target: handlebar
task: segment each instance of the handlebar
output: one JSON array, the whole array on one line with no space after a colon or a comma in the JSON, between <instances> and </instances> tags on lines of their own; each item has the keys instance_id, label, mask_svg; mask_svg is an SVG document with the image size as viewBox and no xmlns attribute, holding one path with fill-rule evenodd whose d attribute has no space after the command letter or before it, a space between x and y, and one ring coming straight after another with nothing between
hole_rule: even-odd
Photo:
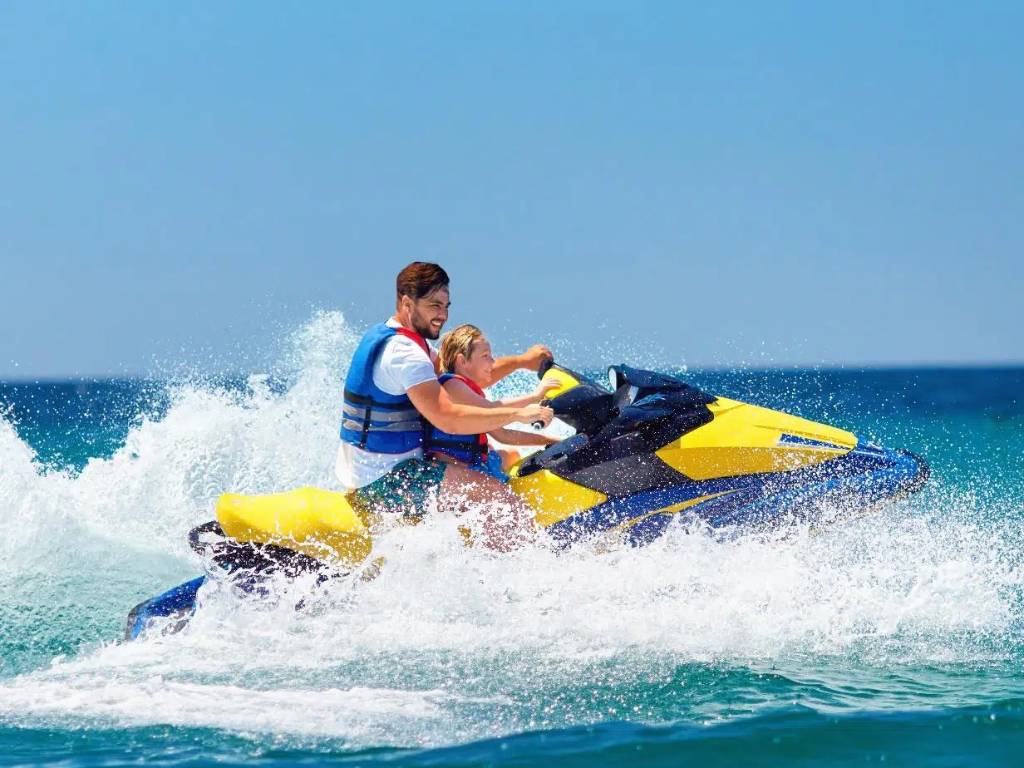
<instances>
[{"instance_id":1,"label":"handlebar","mask_svg":"<svg viewBox=\"0 0 1024 768\"><path fill-rule=\"evenodd\" d=\"M554 357L545 357L542 361L537 371L538 379L542 380L554 364Z\"/></svg>"},{"instance_id":2,"label":"handlebar","mask_svg":"<svg viewBox=\"0 0 1024 768\"><path fill-rule=\"evenodd\" d=\"M543 428L544 426L543 422L539 421L534 421L531 425L533 428L538 430ZM544 399L538 404L545 407L550 406L550 399ZM542 364L542 370L545 365Z\"/></svg>"},{"instance_id":3,"label":"handlebar","mask_svg":"<svg viewBox=\"0 0 1024 768\"><path fill-rule=\"evenodd\" d=\"M545 376L554 365L554 358L549 356L542 360L537 371L538 379L543 380ZM543 423L539 421L535 421L531 425L533 428L538 430L544 427ZM546 407L550 406L550 399L543 399L539 404Z\"/></svg>"}]
</instances>

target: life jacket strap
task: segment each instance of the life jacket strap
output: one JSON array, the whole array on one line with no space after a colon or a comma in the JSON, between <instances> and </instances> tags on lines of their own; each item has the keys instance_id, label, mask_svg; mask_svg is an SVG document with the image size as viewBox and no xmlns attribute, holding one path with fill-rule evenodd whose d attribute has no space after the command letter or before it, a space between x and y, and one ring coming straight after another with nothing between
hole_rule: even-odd
<instances>
[{"instance_id":1,"label":"life jacket strap","mask_svg":"<svg viewBox=\"0 0 1024 768\"><path fill-rule=\"evenodd\" d=\"M365 405L365 411L362 426L359 448L364 449L366 445L370 428L370 417L372 412L373 404L372 397L369 402Z\"/></svg>"},{"instance_id":2,"label":"life jacket strap","mask_svg":"<svg viewBox=\"0 0 1024 768\"><path fill-rule=\"evenodd\" d=\"M452 435L440 431L424 418L423 435L423 447L424 455L429 457L437 453L441 453L458 460L464 461L471 465L484 462L489 451L486 435L468 435L464 436ZM443 436L438 436L439 431Z\"/></svg>"},{"instance_id":3,"label":"life jacket strap","mask_svg":"<svg viewBox=\"0 0 1024 768\"><path fill-rule=\"evenodd\" d=\"M423 336L412 330L403 326L401 326L394 329L396 334L410 339L423 349L429 359L430 353L429 347Z\"/></svg>"},{"instance_id":4,"label":"life jacket strap","mask_svg":"<svg viewBox=\"0 0 1024 768\"><path fill-rule=\"evenodd\" d=\"M445 449L456 450L477 455L486 455L489 449L487 445L479 443L469 443L453 440L441 439L432 437L426 444L425 451L429 452L438 449Z\"/></svg>"},{"instance_id":5,"label":"life jacket strap","mask_svg":"<svg viewBox=\"0 0 1024 768\"><path fill-rule=\"evenodd\" d=\"M451 379L453 378L458 380L465 384L469 389L479 396L486 398L486 396L482 388L473 380L463 375L452 373L446 374L446 379Z\"/></svg>"}]
</instances>

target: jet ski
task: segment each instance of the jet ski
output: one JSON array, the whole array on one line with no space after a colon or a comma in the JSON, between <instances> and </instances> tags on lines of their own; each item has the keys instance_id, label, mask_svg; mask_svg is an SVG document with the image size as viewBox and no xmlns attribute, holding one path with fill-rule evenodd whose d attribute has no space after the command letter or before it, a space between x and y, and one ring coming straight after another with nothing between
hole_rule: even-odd
<instances>
[{"instance_id":1,"label":"jet ski","mask_svg":"<svg viewBox=\"0 0 1024 768\"><path fill-rule=\"evenodd\" d=\"M908 451L881 447L848 431L762 407L708 394L676 377L623 365L611 366L606 387L550 360L537 373L560 383L547 400L559 420L573 429L575 434L519 462L510 471L509 485L535 512L536 522L558 546L570 546L599 537L641 547L662 536L677 518L697 521L716 536L727 538L801 524L816 530L859 516L920 490L931 473L925 460ZM222 495L216 506L216 520L191 531L190 545L210 562L213 573L230 575L241 592L259 596L268 576L311 573L319 584L366 566L371 556L373 520L368 512L353 508L345 494L312 488L265 496ZM199 577L135 607L129 616L125 639L133 640L153 628L172 633L187 624L207 577Z\"/></svg>"}]
</instances>

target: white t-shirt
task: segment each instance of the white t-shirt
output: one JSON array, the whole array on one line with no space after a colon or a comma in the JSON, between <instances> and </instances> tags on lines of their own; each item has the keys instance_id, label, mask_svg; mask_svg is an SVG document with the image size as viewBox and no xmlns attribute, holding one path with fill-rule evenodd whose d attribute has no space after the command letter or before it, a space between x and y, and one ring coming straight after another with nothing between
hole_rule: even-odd
<instances>
[{"instance_id":1,"label":"white t-shirt","mask_svg":"<svg viewBox=\"0 0 1024 768\"><path fill-rule=\"evenodd\" d=\"M397 334L386 342L373 367L373 383L387 394L398 395L404 394L412 387L437 378L433 363L438 353L431 348L429 357L415 341L403 335ZM342 441L339 448L336 463L336 474L340 483L350 490L366 486L383 476L401 461L422 456L422 449L418 448L401 454L383 454L369 452ZM402 325L392 318L385 323L390 327L398 329Z\"/></svg>"}]
</instances>

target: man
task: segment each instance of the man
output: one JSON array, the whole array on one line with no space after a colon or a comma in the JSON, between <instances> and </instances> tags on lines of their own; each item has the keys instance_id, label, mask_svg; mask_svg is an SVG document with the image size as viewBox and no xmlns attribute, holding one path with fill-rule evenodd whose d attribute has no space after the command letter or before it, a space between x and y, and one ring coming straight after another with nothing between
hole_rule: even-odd
<instances>
[{"instance_id":1,"label":"man","mask_svg":"<svg viewBox=\"0 0 1024 768\"><path fill-rule=\"evenodd\" d=\"M483 510L481 540L487 546L504 552L525 542L533 533L533 512L499 480L459 464L423 457L422 418L449 434L482 434L516 422L549 424L554 412L546 406L506 407L496 403L488 407L453 403L437 379L436 353L425 340L437 340L450 311L449 276L439 265L415 261L400 272L396 281L396 314L385 323L376 325L365 334L354 354L346 380L341 437L336 469L339 481L351 491L354 503L371 508L413 508L420 515L434 497L440 509L461 512L468 507ZM538 344L523 354L494 360L491 384L519 368L536 370L551 351Z\"/></svg>"}]
</instances>

